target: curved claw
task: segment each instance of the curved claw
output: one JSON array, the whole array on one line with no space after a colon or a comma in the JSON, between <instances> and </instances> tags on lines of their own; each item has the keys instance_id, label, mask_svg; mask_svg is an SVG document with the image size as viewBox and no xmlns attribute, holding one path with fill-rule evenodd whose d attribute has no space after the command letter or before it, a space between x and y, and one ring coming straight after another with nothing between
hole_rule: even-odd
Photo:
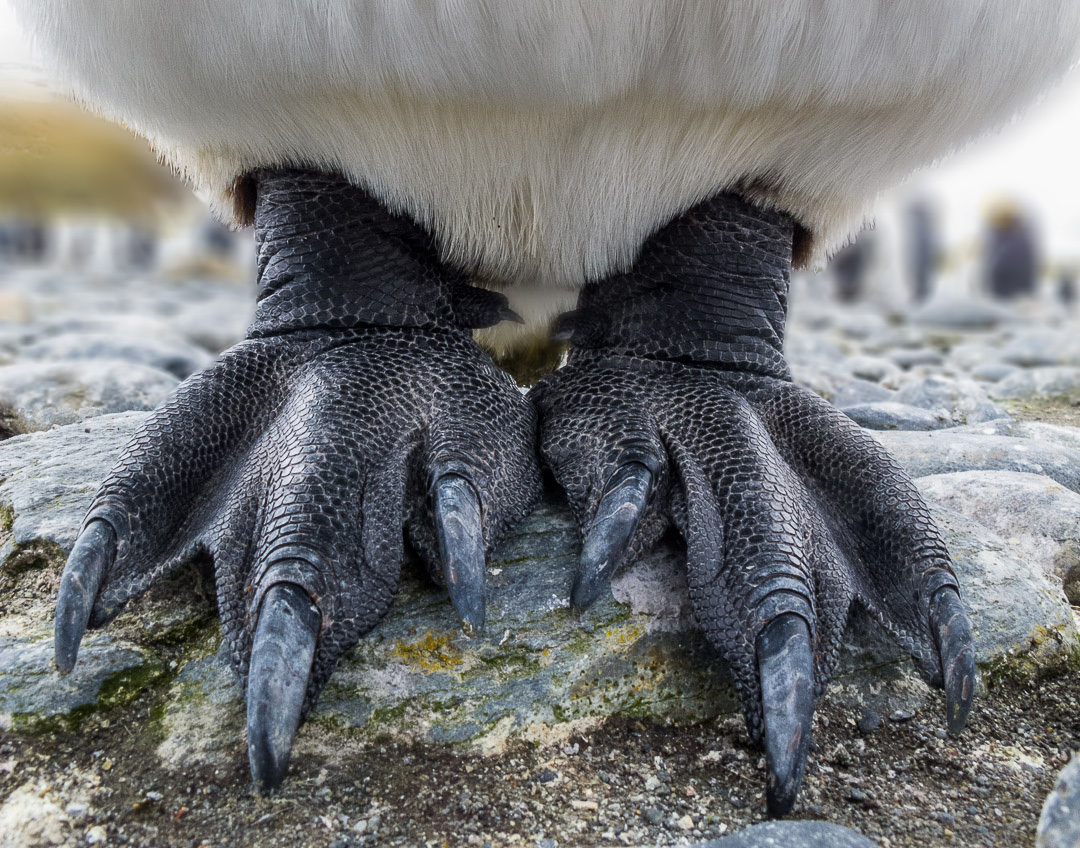
<instances>
[{"instance_id":1,"label":"curved claw","mask_svg":"<svg viewBox=\"0 0 1080 848\"><path fill-rule=\"evenodd\" d=\"M277 583L267 590L262 602L253 642L247 690L247 732L250 769L255 786L262 792L274 790L280 786L288 765L294 738L299 726L307 685L314 658L321 617L307 592L294 583Z\"/></svg>"},{"instance_id":2,"label":"curved claw","mask_svg":"<svg viewBox=\"0 0 1080 848\"><path fill-rule=\"evenodd\" d=\"M75 667L81 641L86 630L103 575L115 558L117 545L115 530L106 520L94 519L89 522L77 539L69 556L62 575L56 603L54 648L56 666L64 675Z\"/></svg>"},{"instance_id":3,"label":"curved claw","mask_svg":"<svg viewBox=\"0 0 1080 848\"><path fill-rule=\"evenodd\" d=\"M930 604L930 625L936 639L944 675L944 687L947 703L947 729L950 734L957 735L964 729L973 701L976 678L976 672L971 627L957 592L954 588L945 586L936 592Z\"/></svg>"},{"instance_id":4,"label":"curved claw","mask_svg":"<svg viewBox=\"0 0 1080 848\"><path fill-rule=\"evenodd\" d=\"M571 605L577 610L583 610L592 604L610 580L632 541L644 513L653 485L653 474L646 466L638 462L629 462L618 469L609 482L607 490L600 500L596 514L585 535L580 562L571 594Z\"/></svg>"},{"instance_id":5,"label":"curved claw","mask_svg":"<svg viewBox=\"0 0 1080 848\"><path fill-rule=\"evenodd\" d=\"M444 577L454 607L461 619L464 632L469 636L478 635L483 631L485 623L485 557L480 504L475 489L469 481L461 475L450 473L440 477L434 485L434 501L435 521Z\"/></svg>"},{"instance_id":6,"label":"curved claw","mask_svg":"<svg viewBox=\"0 0 1080 848\"><path fill-rule=\"evenodd\" d=\"M799 790L808 753L814 707L813 654L809 625L800 615L785 613L770 621L758 636L756 644L764 720L764 738L767 771L766 788L767 809L770 816L781 817L791 810Z\"/></svg>"}]
</instances>

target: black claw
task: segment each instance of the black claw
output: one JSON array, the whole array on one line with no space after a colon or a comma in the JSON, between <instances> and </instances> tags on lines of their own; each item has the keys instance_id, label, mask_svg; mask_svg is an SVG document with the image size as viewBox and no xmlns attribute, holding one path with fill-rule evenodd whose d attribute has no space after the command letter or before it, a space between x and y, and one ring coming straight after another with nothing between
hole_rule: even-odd
<instances>
[{"instance_id":1,"label":"black claw","mask_svg":"<svg viewBox=\"0 0 1080 848\"><path fill-rule=\"evenodd\" d=\"M250 769L255 786L262 793L279 788L287 768L294 738L298 729L321 622L320 613L305 590L293 583L279 583L267 590L262 602L253 642L247 690L247 732Z\"/></svg>"},{"instance_id":2,"label":"black claw","mask_svg":"<svg viewBox=\"0 0 1080 848\"><path fill-rule=\"evenodd\" d=\"M89 522L77 539L69 556L62 575L56 604L54 649L56 666L62 674L70 672L75 666L81 641L86 630L103 575L116 556L116 535L113 526L100 518Z\"/></svg>"},{"instance_id":3,"label":"black claw","mask_svg":"<svg viewBox=\"0 0 1080 848\"><path fill-rule=\"evenodd\" d=\"M762 697L767 776L766 781L767 810L770 816L781 817L791 810L799 790L808 753L814 707L813 654L809 625L800 615L785 613L772 620L759 634L756 645Z\"/></svg>"},{"instance_id":4,"label":"black claw","mask_svg":"<svg viewBox=\"0 0 1080 848\"><path fill-rule=\"evenodd\" d=\"M936 639L943 671L943 687L946 694L947 708L947 729L950 734L957 735L964 729L973 701L976 678L975 658L970 624L956 590L950 587L943 587L936 592L930 604L930 625Z\"/></svg>"},{"instance_id":5,"label":"black claw","mask_svg":"<svg viewBox=\"0 0 1080 848\"><path fill-rule=\"evenodd\" d=\"M633 540L652 490L653 474L646 466L638 462L629 462L620 468L609 481L607 490L600 500L596 514L585 535L580 562L571 594L571 606L577 610L583 610L592 604L610 580Z\"/></svg>"},{"instance_id":6,"label":"black claw","mask_svg":"<svg viewBox=\"0 0 1080 848\"><path fill-rule=\"evenodd\" d=\"M464 632L470 636L482 634L485 623L485 557L480 504L475 489L467 479L457 474L450 473L442 476L435 482L434 493L435 520L445 582L455 609L461 619Z\"/></svg>"}]
</instances>

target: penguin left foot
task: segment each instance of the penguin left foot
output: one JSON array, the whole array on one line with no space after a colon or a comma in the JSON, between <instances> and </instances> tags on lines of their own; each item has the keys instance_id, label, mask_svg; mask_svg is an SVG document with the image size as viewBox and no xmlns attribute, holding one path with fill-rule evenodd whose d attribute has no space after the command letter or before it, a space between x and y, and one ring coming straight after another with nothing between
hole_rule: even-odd
<instances>
[{"instance_id":1,"label":"penguin left foot","mask_svg":"<svg viewBox=\"0 0 1080 848\"><path fill-rule=\"evenodd\" d=\"M222 631L245 688L249 761L255 786L275 790L284 777L296 731L341 657L387 613L396 594L407 537L438 583L444 584L467 633L484 628L485 554L540 496L540 475L535 455L535 411L515 385L472 340L472 327L494 325L506 312L504 298L471 288L441 264L426 233L340 177L312 172L282 171L260 174L255 220L259 254L260 303L247 339L222 355L217 365L184 381L174 396L144 420L94 499L61 579L56 608L56 665L62 672L73 669L86 628L103 626L153 582L187 560L212 566Z\"/></svg>"},{"instance_id":2,"label":"penguin left foot","mask_svg":"<svg viewBox=\"0 0 1080 848\"><path fill-rule=\"evenodd\" d=\"M617 569L650 548L670 525L686 540L688 579L693 610L708 638L729 663L751 737L766 748L766 802L771 815L785 815L795 802L807 758L814 707L834 669L850 607L858 600L913 654L925 679L946 692L948 731L961 731L971 706L976 673L971 636L946 547L916 486L883 447L823 400L790 382L781 351L792 228L789 220L726 195L687 213L648 241L636 265L623 276L587 286L578 309L562 326L576 346L568 365L538 384L532 395L540 414L541 455L566 492L585 539L571 603L584 609L597 597Z\"/></svg>"}]
</instances>

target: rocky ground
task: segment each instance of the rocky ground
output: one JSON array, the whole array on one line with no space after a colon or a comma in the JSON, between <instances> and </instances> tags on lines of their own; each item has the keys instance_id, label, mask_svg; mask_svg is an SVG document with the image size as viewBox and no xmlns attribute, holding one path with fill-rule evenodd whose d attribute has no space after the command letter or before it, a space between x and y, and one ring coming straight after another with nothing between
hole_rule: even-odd
<instances>
[{"instance_id":1,"label":"rocky ground","mask_svg":"<svg viewBox=\"0 0 1080 848\"><path fill-rule=\"evenodd\" d=\"M51 608L60 570L91 494L134 426L184 377L242 334L253 296L247 285L207 279L86 279L42 271L0 275L0 840L1 844L264 845L676 845L724 837L763 820L761 754L748 744L724 668L692 626L677 539L615 579L612 594L580 619L565 610L578 536L556 493L506 542L492 561L488 635L472 642L456 632L448 601L416 575L409 577L391 616L346 658L298 739L289 785L271 800L249 791L239 691L219 647L211 594L195 569L178 574L86 642L77 671L63 679L51 668ZM836 832L814 832L813 820L848 826L879 845L1030 845L1054 779L1080 744L1080 654L1074 605L1080 604L1080 322L1034 304L1010 307L942 300L913 313L869 305L843 309L796 290L788 351L797 380L824 395L883 441L917 479L947 537L975 628L982 694L969 728L958 740L944 736L943 704L870 621L854 616L840 672L820 706L806 782L796 812L798 835L784 834L782 844L844 846ZM1041 845L1066 845L1080 779L1066 775L1046 815ZM770 835L753 829L730 847L762 844Z\"/></svg>"}]
</instances>

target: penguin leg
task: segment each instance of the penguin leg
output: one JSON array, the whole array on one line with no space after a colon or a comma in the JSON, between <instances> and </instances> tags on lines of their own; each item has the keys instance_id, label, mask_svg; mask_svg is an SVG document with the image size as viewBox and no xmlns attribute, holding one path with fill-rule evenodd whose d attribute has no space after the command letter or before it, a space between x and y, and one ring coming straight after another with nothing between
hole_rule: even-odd
<instances>
[{"instance_id":1,"label":"penguin leg","mask_svg":"<svg viewBox=\"0 0 1080 848\"><path fill-rule=\"evenodd\" d=\"M448 593L467 633L478 633L484 626L484 567L486 552L535 502L541 487L535 452L535 411L513 383L472 341L471 328L495 323L507 313L502 297L475 290L441 266L426 234L340 178L306 171L256 174L260 302L247 339L225 353L211 369L190 378L142 424L95 497L62 576L56 611L56 662L63 672L74 667L85 628L102 626L159 577L194 557L212 560L222 630L245 686L249 756L254 783L266 791L280 785L298 727L343 654L389 610L398 583L406 536Z\"/></svg>"},{"instance_id":2,"label":"penguin leg","mask_svg":"<svg viewBox=\"0 0 1080 848\"><path fill-rule=\"evenodd\" d=\"M729 662L750 735L766 749L766 803L772 815L786 815L795 801L808 753L813 709L833 671L851 604L862 603L916 659L924 677L946 692L948 729L960 732L971 705L975 676L971 635L946 547L914 483L877 442L820 398L792 384L781 352L794 223L781 213L759 209L733 195L721 195L685 213L651 238L629 272L586 286L576 311L564 317L559 331L575 345L568 365L538 384L531 394L540 412L540 454L564 489L584 535L582 556L571 596L573 605L584 608L603 590L614 571L649 549L670 525L686 538L689 592L697 619L709 639Z\"/></svg>"}]
</instances>

